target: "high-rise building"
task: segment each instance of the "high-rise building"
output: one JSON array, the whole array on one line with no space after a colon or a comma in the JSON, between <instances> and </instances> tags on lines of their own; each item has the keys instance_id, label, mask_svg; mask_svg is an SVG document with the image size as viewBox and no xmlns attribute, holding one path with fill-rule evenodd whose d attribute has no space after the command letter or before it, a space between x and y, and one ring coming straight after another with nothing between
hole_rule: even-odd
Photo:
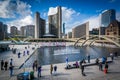
<instances>
[{"instance_id":1,"label":"high-rise building","mask_svg":"<svg viewBox=\"0 0 120 80\"><path fill-rule=\"evenodd\" d=\"M68 38L72 38L72 32L68 32L67 37Z\"/></svg>"},{"instance_id":2,"label":"high-rise building","mask_svg":"<svg viewBox=\"0 0 120 80\"><path fill-rule=\"evenodd\" d=\"M44 19L40 18L40 28L39 26L40 34L39 32L40 36L39 34L40 38L43 38L45 34L46 30L46 21Z\"/></svg>"},{"instance_id":3,"label":"high-rise building","mask_svg":"<svg viewBox=\"0 0 120 80\"><path fill-rule=\"evenodd\" d=\"M20 32L21 36L24 36L25 32L24 34L25 30L24 32L25 28L24 27L26 26L22 26L20 29Z\"/></svg>"},{"instance_id":4,"label":"high-rise building","mask_svg":"<svg viewBox=\"0 0 120 80\"><path fill-rule=\"evenodd\" d=\"M105 30L107 26L108 28L108 26L112 21L116 20L116 13L114 9L111 9L103 11L100 15L100 23L99 34L101 35L105 35Z\"/></svg>"},{"instance_id":5,"label":"high-rise building","mask_svg":"<svg viewBox=\"0 0 120 80\"><path fill-rule=\"evenodd\" d=\"M86 22L86 23L79 25L72 29L72 38L79 38L83 36L85 36L85 39L88 39L89 37L89 22Z\"/></svg>"},{"instance_id":6,"label":"high-rise building","mask_svg":"<svg viewBox=\"0 0 120 80\"><path fill-rule=\"evenodd\" d=\"M45 33L45 20L41 18L40 19L40 15L39 12L36 12L35 17L35 38L42 38Z\"/></svg>"},{"instance_id":7,"label":"high-rise building","mask_svg":"<svg viewBox=\"0 0 120 80\"><path fill-rule=\"evenodd\" d=\"M57 8L57 13L53 15L49 15L49 22L48 20L49 24L49 33L53 35L55 35L56 38L62 38L62 11L60 6L58 7Z\"/></svg>"},{"instance_id":8,"label":"high-rise building","mask_svg":"<svg viewBox=\"0 0 120 80\"><path fill-rule=\"evenodd\" d=\"M11 36L15 37L13 36L17 35L17 31L18 31L17 27L13 26L11 26L10 30Z\"/></svg>"},{"instance_id":9,"label":"high-rise building","mask_svg":"<svg viewBox=\"0 0 120 80\"><path fill-rule=\"evenodd\" d=\"M116 20L116 13L114 9L109 9L111 10L106 10L101 13L100 16L100 26L103 27L107 27L112 21Z\"/></svg>"},{"instance_id":10,"label":"high-rise building","mask_svg":"<svg viewBox=\"0 0 120 80\"><path fill-rule=\"evenodd\" d=\"M65 34L65 23L63 23L63 34Z\"/></svg>"},{"instance_id":11,"label":"high-rise building","mask_svg":"<svg viewBox=\"0 0 120 80\"><path fill-rule=\"evenodd\" d=\"M1 36L0 34L0 40L2 40L6 38L7 38L8 35L7 30L7 25L2 23L1 21L0 24L0 32Z\"/></svg>"},{"instance_id":12,"label":"high-rise building","mask_svg":"<svg viewBox=\"0 0 120 80\"><path fill-rule=\"evenodd\" d=\"M34 32L35 34L34 30L35 32L35 26L33 25L28 25L24 26L24 36L27 37L33 37L34 39Z\"/></svg>"}]
</instances>

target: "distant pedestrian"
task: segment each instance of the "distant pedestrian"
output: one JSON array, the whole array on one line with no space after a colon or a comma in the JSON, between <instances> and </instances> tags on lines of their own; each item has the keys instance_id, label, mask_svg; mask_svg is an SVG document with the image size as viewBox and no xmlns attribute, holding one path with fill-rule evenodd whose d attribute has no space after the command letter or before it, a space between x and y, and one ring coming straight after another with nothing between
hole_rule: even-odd
<instances>
[{"instance_id":1,"label":"distant pedestrian","mask_svg":"<svg viewBox=\"0 0 120 80\"><path fill-rule=\"evenodd\" d=\"M99 59L97 57L96 62L97 66L99 63Z\"/></svg>"},{"instance_id":2,"label":"distant pedestrian","mask_svg":"<svg viewBox=\"0 0 120 80\"><path fill-rule=\"evenodd\" d=\"M6 71L8 68L8 61L5 61L4 67Z\"/></svg>"},{"instance_id":3,"label":"distant pedestrian","mask_svg":"<svg viewBox=\"0 0 120 80\"><path fill-rule=\"evenodd\" d=\"M50 68L50 74L52 74L53 70L53 65L51 63Z\"/></svg>"},{"instance_id":4,"label":"distant pedestrian","mask_svg":"<svg viewBox=\"0 0 120 80\"><path fill-rule=\"evenodd\" d=\"M108 73L108 65L109 64L105 63L104 72L105 74Z\"/></svg>"},{"instance_id":5,"label":"distant pedestrian","mask_svg":"<svg viewBox=\"0 0 120 80\"><path fill-rule=\"evenodd\" d=\"M113 61L114 57L113 53L110 53L111 60Z\"/></svg>"},{"instance_id":6,"label":"distant pedestrian","mask_svg":"<svg viewBox=\"0 0 120 80\"><path fill-rule=\"evenodd\" d=\"M104 65L107 60L107 57L102 57L102 62Z\"/></svg>"},{"instance_id":7,"label":"distant pedestrian","mask_svg":"<svg viewBox=\"0 0 120 80\"><path fill-rule=\"evenodd\" d=\"M68 57L66 57L66 68L68 65Z\"/></svg>"},{"instance_id":8,"label":"distant pedestrian","mask_svg":"<svg viewBox=\"0 0 120 80\"><path fill-rule=\"evenodd\" d=\"M18 54L18 58L20 58L20 53L21 55L20 51Z\"/></svg>"},{"instance_id":9,"label":"distant pedestrian","mask_svg":"<svg viewBox=\"0 0 120 80\"><path fill-rule=\"evenodd\" d=\"M35 69L35 62L33 62L33 63L32 67L34 72Z\"/></svg>"},{"instance_id":10,"label":"distant pedestrian","mask_svg":"<svg viewBox=\"0 0 120 80\"><path fill-rule=\"evenodd\" d=\"M4 60L1 60L1 70L4 70L3 65L4 67Z\"/></svg>"},{"instance_id":11,"label":"distant pedestrian","mask_svg":"<svg viewBox=\"0 0 120 80\"><path fill-rule=\"evenodd\" d=\"M113 53L115 54L115 57L118 57L118 52Z\"/></svg>"},{"instance_id":12,"label":"distant pedestrian","mask_svg":"<svg viewBox=\"0 0 120 80\"><path fill-rule=\"evenodd\" d=\"M86 56L88 57L88 63L90 63L90 55Z\"/></svg>"},{"instance_id":13,"label":"distant pedestrian","mask_svg":"<svg viewBox=\"0 0 120 80\"><path fill-rule=\"evenodd\" d=\"M29 50L27 50L27 55L29 55Z\"/></svg>"},{"instance_id":14,"label":"distant pedestrian","mask_svg":"<svg viewBox=\"0 0 120 80\"><path fill-rule=\"evenodd\" d=\"M102 71L103 69L102 70L103 66L101 61L99 64L99 70Z\"/></svg>"},{"instance_id":15,"label":"distant pedestrian","mask_svg":"<svg viewBox=\"0 0 120 80\"><path fill-rule=\"evenodd\" d=\"M38 64L37 60L36 59L34 63L36 70L37 72Z\"/></svg>"},{"instance_id":16,"label":"distant pedestrian","mask_svg":"<svg viewBox=\"0 0 120 80\"><path fill-rule=\"evenodd\" d=\"M24 57L26 53L24 52L26 51L23 51L23 55Z\"/></svg>"},{"instance_id":17,"label":"distant pedestrian","mask_svg":"<svg viewBox=\"0 0 120 80\"><path fill-rule=\"evenodd\" d=\"M10 66L13 66L13 59L11 57L10 62Z\"/></svg>"},{"instance_id":18,"label":"distant pedestrian","mask_svg":"<svg viewBox=\"0 0 120 80\"><path fill-rule=\"evenodd\" d=\"M10 72L10 77L14 76L13 75L13 66L11 64L9 68Z\"/></svg>"},{"instance_id":19,"label":"distant pedestrian","mask_svg":"<svg viewBox=\"0 0 120 80\"><path fill-rule=\"evenodd\" d=\"M54 73L58 72L57 71L57 66L55 64L54 69Z\"/></svg>"},{"instance_id":20,"label":"distant pedestrian","mask_svg":"<svg viewBox=\"0 0 120 80\"><path fill-rule=\"evenodd\" d=\"M38 69L38 77L41 77L41 66L39 64Z\"/></svg>"},{"instance_id":21,"label":"distant pedestrian","mask_svg":"<svg viewBox=\"0 0 120 80\"><path fill-rule=\"evenodd\" d=\"M82 64L81 69L81 73L84 77L85 75L84 70L84 66Z\"/></svg>"}]
</instances>

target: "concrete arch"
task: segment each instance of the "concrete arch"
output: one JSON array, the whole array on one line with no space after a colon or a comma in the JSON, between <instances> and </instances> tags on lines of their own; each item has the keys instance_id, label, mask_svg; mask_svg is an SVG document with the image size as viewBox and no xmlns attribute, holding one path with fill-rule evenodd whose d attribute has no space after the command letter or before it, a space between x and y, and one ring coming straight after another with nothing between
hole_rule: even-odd
<instances>
[{"instance_id":1,"label":"concrete arch","mask_svg":"<svg viewBox=\"0 0 120 80\"><path fill-rule=\"evenodd\" d=\"M102 38L109 41L110 42L114 44L119 47L120 47L120 44L116 42L109 38L106 37L108 36L98 35L90 35L89 34L90 38L84 41L81 46L85 46L83 45L92 38L96 38L88 45L90 45L95 42L98 38ZM75 42L74 46L76 46L76 45L80 39L77 39L79 40ZM85 37L85 36L84 35L84 37Z\"/></svg>"}]
</instances>

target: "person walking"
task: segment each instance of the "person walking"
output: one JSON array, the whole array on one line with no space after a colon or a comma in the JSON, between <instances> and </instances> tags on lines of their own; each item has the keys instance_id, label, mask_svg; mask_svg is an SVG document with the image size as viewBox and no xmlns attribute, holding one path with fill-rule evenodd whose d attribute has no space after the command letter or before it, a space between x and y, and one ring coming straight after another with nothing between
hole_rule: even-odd
<instances>
[{"instance_id":1,"label":"person walking","mask_svg":"<svg viewBox=\"0 0 120 80\"><path fill-rule=\"evenodd\" d=\"M4 68L6 71L8 68L8 63L9 62L5 61Z\"/></svg>"},{"instance_id":2,"label":"person walking","mask_svg":"<svg viewBox=\"0 0 120 80\"><path fill-rule=\"evenodd\" d=\"M104 69L104 73L107 74L108 72L108 65L106 61Z\"/></svg>"},{"instance_id":3,"label":"person walking","mask_svg":"<svg viewBox=\"0 0 120 80\"><path fill-rule=\"evenodd\" d=\"M50 73L52 76L53 69L53 65L51 63L50 68Z\"/></svg>"},{"instance_id":4,"label":"person walking","mask_svg":"<svg viewBox=\"0 0 120 80\"><path fill-rule=\"evenodd\" d=\"M57 66L55 64L54 68L54 72L56 75L57 70Z\"/></svg>"},{"instance_id":5,"label":"person walking","mask_svg":"<svg viewBox=\"0 0 120 80\"><path fill-rule=\"evenodd\" d=\"M84 66L82 64L81 69L81 73L84 77L85 75L84 70Z\"/></svg>"},{"instance_id":6,"label":"person walking","mask_svg":"<svg viewBox=\"0 0 120 80\"><path fill-rule=\"evenodd\" d=\"M87 58L88 56L88 63L90 63L90 55L88 54Z\"/></svg>"},{"instance_id":7,"label":"person walking","mask_svg":"<svg viewBox=\"0 0 120 80\"><path fill-rule=\"evenodd\" d=\"M13 66L11 64L9 68L10 72L10 77L14 76L13 75Z\"/></svg>"},{"instance_id":8,"label":"person walking","mask_svg":"<svg viewBox=\"0 0 120 80\"><path fill-rule=\"evenodd\" d=\"M118 52L116 52L114 53L115 57L118 57Z\"/></svg>"},{"instance_id":9,"label":"person walking","mask_svg":"<svg viewBox=\"0 0 120 80\"><path fill-rule=\"evenodd\" d=\"M102 71L103 69L102 70L103 66L101 61L99 64L99 70Z\"/></svg>"},{"instance_id":10,"label":"person walking","mask_svg":"<svg viewBox=\"0 0 120 80\"><path fill-rule=\"evenodd\" d=\"M11 57L10 62L10 66L13 66L13 59Z\"/></svg>"},{"instance_id":11,"label":"person walking","mask_svg":"<svg viewBox=\"0 0 120 80\"><path fill-rule=\"evenodd\" d=\"M111 60L113 61L114 57L113 53L110 53Z\"/></svg>"},{"instance_id":12,"label":"person walking","mask_svg":"<svg viewBox=\"0 0 120 80\"><path fill-rule=\"evenodd\" d=\"M18 58L20 58L20 53L21 55L20 51L18 54Z\"/></svg>"},{"instance_id":13,"label":"person walking","mask_svg":"<svg viewBox=\"0 0 120 80\"><path fill-rule=\"evenodd\" d=\"M66 57L66 67L68 67L68 57Z\"/></svg>"},{"instance_id":14,"label":"person walking","mask_svg":"<svg viewBox=\"0 0 120 80\"><path fill-rule=\"evenodd\" d=\"M41 77L41 68L42 68L40 64L38 67L38 77Z\"/></svg>"},{"instance_id":15,"label":"person walking","mask_svg":"<svg viewBox=\"0 0 120 80\"><path fill-rule=\"evenodd\" d=\"M99 63L99 59L97 58L95 62L96 62L97 66Z\"/></svg>"},{"instance_id":16,"label":"person walking","mask_svg":"<svg viewBox=\"0 0 120 80\"><path fill-rule=\"evenodd\" d=\"M37 59L36 61L35 59L34 65L36 69L37 72L38 64Z\"/></svg>"},{"instance_id":17,"label":"person walking","mask_svg":"<svg viewBox=\"0 0 120 80\"><path fill-rule=\"evenodd\" d=\"M4 70L3 65L4 67L4 60L1 60L1 70Z\"/></svg>"},{"instance_id":18,"label":"person walking","mask_svg":"<svg viewBox=\"0 0 120 80\"><path fill-rule=\"evenodd\" d=\"M35 62L33 62L32 69L33 67L33 72L35 68Z\"/></svg>"}]
</instances>

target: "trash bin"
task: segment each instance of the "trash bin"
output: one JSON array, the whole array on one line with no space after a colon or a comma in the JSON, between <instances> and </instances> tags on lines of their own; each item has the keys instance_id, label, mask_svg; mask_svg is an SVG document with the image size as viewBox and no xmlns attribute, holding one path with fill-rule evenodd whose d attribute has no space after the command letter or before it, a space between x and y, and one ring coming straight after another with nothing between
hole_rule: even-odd
<instances>
[{"instance_id":1,"label":"trash bin","mask_svg":"<svg viewBox=\"0 0 120 80\"><path fill-rule=\"evenodd\" d=\"M21 73L17 75L17 80L29 80L29 72L23 72L25 73Z\"/></svg>"},{"instance_id":2,"label":"trash bin","mask_svg":"<svg viewBox=\"0 0 120 80\"><path fill-rule=\"evenodd\" d=\"M34 71L31 71L30 74L30 80L34 79Z\"/></svg>"}]
</instances>

